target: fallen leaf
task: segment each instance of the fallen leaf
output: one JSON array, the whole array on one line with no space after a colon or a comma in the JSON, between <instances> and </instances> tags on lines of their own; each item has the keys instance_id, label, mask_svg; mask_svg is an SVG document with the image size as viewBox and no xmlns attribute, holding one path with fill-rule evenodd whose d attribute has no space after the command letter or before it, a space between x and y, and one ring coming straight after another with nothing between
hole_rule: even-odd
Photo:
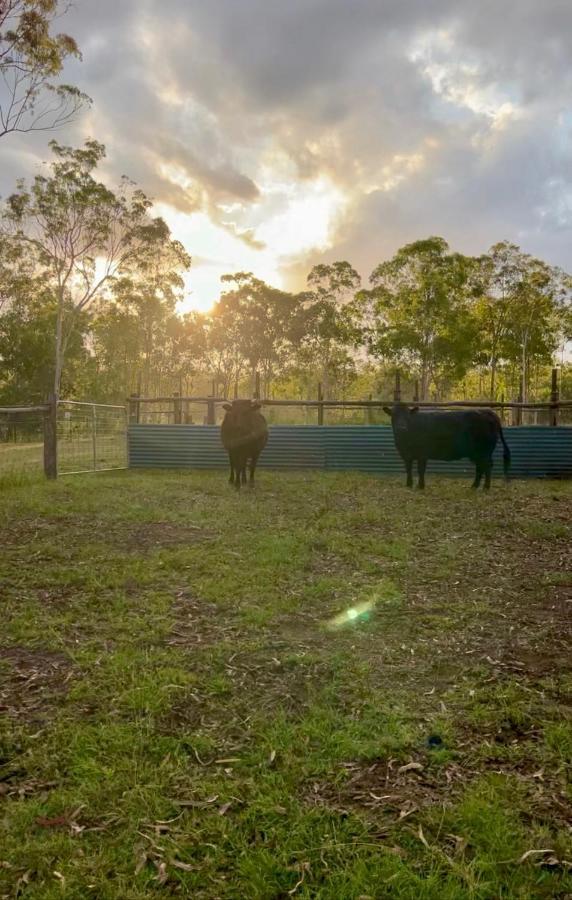
<instances>
[{"instance_id":1,"label":"fallen leaf","mask_svg":"<svg viewBox=\"0 0 572 900\"><path fill-rule=\"evenodd\" d=\"M518 859L518 863L520 864L530 857L534 855L539 855L554 854L555 851L552 849L543 849L535 850L537 849L532 849L527 851Z\"/></svg>"},{"instance_id":2,"label":"fallen leaf","mask_svg":"<svg viewBox=\"0 0 572 900\"><path fill-rule=\"evenodd\" d=\"M166 883L168 879L167 867L165 861L160 863L155 863L158 869L158 873L155 879L161 886Z\"/></svg>"},{"instance_id":3,"label":"fallen leaf","mask_svg":"<svg viewBox=\"0 0 572 900\"><path fill-rule=\"evenodd\" d=\"M148 854L142 853L139 858L135 870L135 875L138 876L145 866L148 860Z\"/></svg>"},{"instance_id":4,"label":"fallen leaf","mask_svg":"<svg viewBox=\"0 0 572 900\"><path fill-rule=\"evenodd\" d=\"M429 845L424 835L421 824L419 826L418 832L418 836L421 841L426 848L429 849Z\"/></svg>"},{"instance_id":5,"label":"fallen leaf","mask_svg":"<svg viewBox=\"0 0 572 900\"><path fill-rule=\"evenodd\" d=\"M310 870L310 862L302 862L299 867L301 870L301 877L294 887L288 891L288 895L292 896L304 882L306 872Z\"/></svg>"},{"instance_id":6,"label":"fallen leaf","mask_svg":"<svg viewBox=\"0 0 572 900\"><path fill-rule=\"evenodd\" d=\"M218 795L216 795L204 801L194 800L173 800L172 802L181 807L188 808L206 808L216 802Z\"/></svg>"},{"instance_id":7,"label":"fallen leaf","mask_svg":"<svg viewBox=\"0 0 572 900\"><path fill-rule=\"evenodd\" d=\"M196 867L192 865L183 862L175 859L170 859L170 863L173 867L187 872L194 871Z\"/></svg>"},{"instance_id":8,"label":"fallen leaf","mask_svg":"<svg viewBox=\"0 0 572 900\"><path fill-rule=\"evenodd\" d=\"M398 773L403 773L408 771L417 770L423 770L423 765L418 762L413 761L409 763L404 765L403 765L398 768Z\"/></svg>"},{"instance_id":9,"label":"fallen leaf","mask_svg":"<svg viewBox=\"0 0 572 900\"><path fill-rule=\"evenodd\" d=\"M232 805L232 801L229 801L221 806L218 813L221 817L225 815L231 807Z\"/></svg>"},{"instance_id":10,"label":"fallen leaf","mask_svg":"<svg viewBox=\"0 0 572 900\"><path fill-rule=\"evenodd\" d=\"M276 751L273 749L270 754L269 759L269 765L273 765L274 762L276 758Z\"/></svg>"},{"instance_id":11,"label":"fallen leaf","mask_svg":"<svg viewBox=\"0 0 572 900\"><path fill-rule=\"evenodd\" d=\"M400 812L398 821L400 821L414 813L416 810L417 812L418 807L414 806L412 808L408 809L402 809Z\"/></svg>"}]
</instances>

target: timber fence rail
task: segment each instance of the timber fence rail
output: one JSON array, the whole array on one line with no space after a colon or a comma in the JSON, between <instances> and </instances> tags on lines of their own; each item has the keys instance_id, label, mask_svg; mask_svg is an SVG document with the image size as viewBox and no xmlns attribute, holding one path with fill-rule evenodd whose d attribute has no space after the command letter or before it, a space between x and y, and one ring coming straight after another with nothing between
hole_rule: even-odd
<instances>
[{"instance_id":1,"label":"timber fence rail","mask_svg":"<svg viewBox=\"0 0 572 900\"><path fill-rule=\"evenodd\" d=\"M554 367L551 374L550 395L546 401L527 400L524 383L521 377L518 397L511 399L502 396L501 401L472 399L441 401L435 399L419 401L419 381L415 382L412 400L403 398L401 372L396 370L392 399L374 399L371 393L367 399L325 399L322 382L316 385L316 399L261 399L260 374L255 372L253 395L270 413L269 424L326 424L325 414L328 413L328 424L381 424L386 420L376 421L383 407L402 401L426 408L491 408L499 411L503 424L522 425L547 425L555 427L561 424L564 415L567 424L572 424L572 401L563 400L560 395L559 369ZM214 425L221 416L222 403L231 402L230 398L216 396L216 383L213 379L211 395L183 396L179 393L152 398L133 394L127 399L129 424L195 424ZM303 422L285 422L276 414L288 409L294 409L303 414ZM364 411L361 421L354 415L360 410ZM315 410L317 419L309 420ZM510 413L510 422L505 418ZM524 421L527 413L529 421Z\"/></svg>"},{"instance_id":2,"label":"timber fence rail","mask_svg":"<svg viewBox=\"0 0 572 900\"><path fill-rule=\"evenodd\" d=\"M222 404L232 402L230 398L214 396L196 396L182 397L178 395L153 398L145 398L132 395L128 400L129 424L199 424L210 425L217 424L222 415ZM426 409L488 408L500 411L502 419L506 419L505 413L511 413L511 419L504 424L524 425L524 412L532 413L531 421L525 424L558 426L564 417L572 422L572 401L558 399L545 402L532 401L528 402L473 400L429 401L403 401ZM263 399L259 401L263 407L269 410L296 410L317 413L313 422L306 420L305 424L325 425L325 414L334 411L363 411L362 424L376 424L375 415L382 412L384 406L392 406L400 400L392 399L342 400ZM359 424L355 419L348 424Z\"/></svg>"}]
</instances>

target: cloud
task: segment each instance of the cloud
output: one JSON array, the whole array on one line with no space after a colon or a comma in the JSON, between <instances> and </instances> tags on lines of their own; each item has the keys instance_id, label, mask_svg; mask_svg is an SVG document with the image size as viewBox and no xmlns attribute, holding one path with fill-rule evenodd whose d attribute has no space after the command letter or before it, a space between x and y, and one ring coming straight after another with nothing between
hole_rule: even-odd
<instances>
[{"instance_id":1,"label":"cloud","mask_svg":"<svg viewBox=\"0 0 572 900\"><path fill-rule=\"evenodd\" d=\"M572 109L572 62L568 51L572 37L572 12L566 0L506 0L501 6L491 0L351 0L208 0L100 0L96 3L80 2L65 16L65 28L76 37L84 53L83 63L71 63L65 76L95 98L94 109L65 135L67 141L94 135L108 145L107 175L112 180L125 171L172 213L172 220L189 241L199 241L198 224L209 229L210 267L217 275L227 263L282 278L283 284L298 288L310 267L320 259L348 258L366 276L382 258L404 243L429 234L441 234L457 249L480 253L500 238L510 239L553 262L572 269ZM45 137L13 138L0 174L0 192L45 155Z\"/></svg>"}]
</instances>

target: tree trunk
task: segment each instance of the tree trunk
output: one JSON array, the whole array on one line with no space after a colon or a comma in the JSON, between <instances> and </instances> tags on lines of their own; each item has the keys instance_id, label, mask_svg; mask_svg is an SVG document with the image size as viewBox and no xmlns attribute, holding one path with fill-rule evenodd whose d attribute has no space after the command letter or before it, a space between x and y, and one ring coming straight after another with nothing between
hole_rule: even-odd
<instances>
[{"instance_id":1,"label":"tree trunk","mask_svg":"<svg viewBox=\"0 0 572 900\"><path fill-rule=\"evenodd\" d=\"M428 365L425 361L422 363L421 376L421 385L420 383L421 394L420 401L426 401L427 399L429 384L429 369Z\"/></svg>"},{"instance_id":2,"label":"tree trunk","mask_svg":"<svg viewBox=\"0 0 572 900\"><path fill-rule=\"evenodd\" d=\"M54 372L54 402L57 404L60 394L61 381L63 366L63 316L64 312L63 295L58 300L58 308L56 326L55 359Z\"/></svg>"},{"instance_id":3,"label":"tree trunk","mask_svg":"<svg viewBox=\"0 0 572 900\"><path fill-rule=\"evenodd\" d=\"M522 351L522 369L521 373L522 381L522 403L526 402L527 398L527 346L528 336L526 333L523 340Z\"/></svg>"},{"instance_id":4,"label":"tree trunk","mask_svg":"<svg viewBox=\"0 0 572 900\"><path fill-rule=\"evenodd\" d=\"M492 402L495 400L496 380L497 360L494 356L491 361L491 367L490 390L489 398Z\"/></svg>"}]
</instances>

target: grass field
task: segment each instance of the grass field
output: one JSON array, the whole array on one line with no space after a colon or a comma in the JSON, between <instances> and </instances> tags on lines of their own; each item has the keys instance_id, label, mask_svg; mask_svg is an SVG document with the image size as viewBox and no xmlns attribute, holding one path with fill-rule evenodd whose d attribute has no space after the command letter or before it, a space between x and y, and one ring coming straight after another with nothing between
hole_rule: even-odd
<instances>
[{"instance_id":1,"label":"grass field","mask_svg":"<svg viewBox=\"0 0 572 900\"><path fill-rule=\"evenodd\" d=\"M572 797L568 777L572 760L572 483L515 482L475 496L464 482L431 479L426 493L408 492L398 480L343 474L261 472L256 492L234 495L221 473L124 473L4 486L0 495L0 819L0 897L136 900L166 896L235 900L410 898L432 900L572 897Z\"/></svg>"},{"instance_id":2,"label":"grass field","mask_svg":"<svg viewBox=\"0 0 572 900\"><path fill-rule=\"evenodd\" d=\"M43 442L28 443L0 443L0 483L5 479L9 482L15 475L39 474L43 472L43 464L44 449ZM62 438L58 441L58 467L60 474L64 474L77 471L89 471L93 469L93 442L91 437L77 436L73 435L72 439ZM108 468L125 467L127 462L126 437L121 432L100 436L97 441L95 458L97 469L102 470Z\"/></svg>"}]
</instances>

